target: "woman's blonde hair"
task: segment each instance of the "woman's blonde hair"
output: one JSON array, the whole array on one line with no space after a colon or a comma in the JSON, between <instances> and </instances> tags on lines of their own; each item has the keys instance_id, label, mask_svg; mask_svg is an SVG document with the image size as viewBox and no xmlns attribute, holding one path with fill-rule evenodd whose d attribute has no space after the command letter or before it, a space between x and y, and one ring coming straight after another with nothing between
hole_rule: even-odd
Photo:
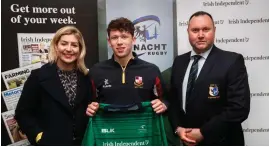
<instances>
[{"instance_id":1,"label":"woman's blonde hair","mask_svg":"<svg viewBox=\"0 0 269 147\"><path fill-rule=\"evenodd\" d=\"M57 45L63 35L73 35L78 39L80 54L77 60L76 61L76 66L80 71L86 75L88 73L88 69L86 68L84 60L86 53L86 48L85 43L83 37L81 33L76 27L72 26L66 26L61 28L55 33L55 34L50 44L50 47L48 55L49 61L51 63L56 63L58 59L58 56L56 50Z\"/></svg>"}]
</instances>

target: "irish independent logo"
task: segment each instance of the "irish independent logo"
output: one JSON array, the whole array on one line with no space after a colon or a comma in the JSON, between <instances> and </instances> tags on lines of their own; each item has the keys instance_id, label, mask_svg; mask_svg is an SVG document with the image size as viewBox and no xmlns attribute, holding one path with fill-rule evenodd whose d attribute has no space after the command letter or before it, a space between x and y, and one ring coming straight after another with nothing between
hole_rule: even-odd
<instances>
[{"instance_id":1,"label":"irish independent logo","mask_svg":"<svg viewBox=\"0 0 269 147\"><path fill-rule=\"evenodd\" d=\"M215 98L219 98L220 97L219 94L219 90L217 84L210 84L209 89L209 94L208 98L212 99Z\"/></svg>"},{"instance_id":2,"label":"irish independent logo","mask_svg":"<svg viewBox=\"0 0 269 147\"><path fill-rule=\"evenodd\" d=\"M135 88L143 88L143 78L139 76L135 76L135 79L134 84Z\"/></svg>"}]
</instances>

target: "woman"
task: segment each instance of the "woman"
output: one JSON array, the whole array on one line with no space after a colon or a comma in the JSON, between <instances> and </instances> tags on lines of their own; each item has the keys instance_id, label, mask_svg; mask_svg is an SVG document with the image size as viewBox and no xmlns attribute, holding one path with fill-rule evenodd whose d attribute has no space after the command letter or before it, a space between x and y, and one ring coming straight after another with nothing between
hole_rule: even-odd
<instances>
[{"instance_id":1,"label":"woman","mask_svg":"<svg viewBox=\"0 0 269 147\"><path fill-rule=\"evenodd\" d=\"M72 26L67 26L58 30L51 42L49 53L49 63L44 65L39 69L33 70L25 84L19 101L16 109L16 113L15 117L22 130L26 135L32 145L80 145L87 124L88 118L85 113L88 103L91 98L91 86L88 75L88 70L85 66L84 59L86 52L85 44L82 35L78 29Z\"/></svg>"}]
</instances>

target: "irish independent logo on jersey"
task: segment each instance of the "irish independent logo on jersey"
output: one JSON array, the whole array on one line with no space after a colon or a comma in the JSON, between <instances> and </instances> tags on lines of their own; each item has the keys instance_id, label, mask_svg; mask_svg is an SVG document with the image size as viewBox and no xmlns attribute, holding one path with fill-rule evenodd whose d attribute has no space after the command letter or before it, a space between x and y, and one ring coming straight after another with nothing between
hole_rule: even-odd
<instances>
[{"instance_id":1,"label":"irish independent logo on jersey","mask_svg":"<svg viewBox=\"0 0 269 147\"><path fill-rule=\"evenodd\" d=\"M135 79L134 84L135 88L143 88L143 78L139 76L135 76Z\"/></svg>"}]
</instances>

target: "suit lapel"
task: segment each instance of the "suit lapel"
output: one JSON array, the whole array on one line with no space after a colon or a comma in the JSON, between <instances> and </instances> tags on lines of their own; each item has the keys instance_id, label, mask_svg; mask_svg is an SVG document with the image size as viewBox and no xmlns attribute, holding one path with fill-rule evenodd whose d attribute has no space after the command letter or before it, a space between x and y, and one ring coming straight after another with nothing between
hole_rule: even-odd
<instances>
[{"instance_id":1,"label":"suit lapel","mask_svg":"<svg viewBox=\"0 0 269 147\"><path fill-rule=\"evenodd\" d=\"M172 72L174 78L172 80L174 81L171 83L175 83L174 87L176 87L177 91L177 95L178 95L177 97L180 103L180 107L182 107L183 106L182 101L182 89L184 77L190 60L190 53L191 52L187 53L178 57L180 59L174 60L176 61L175 65L172 66L175 66L173 70L173 74Z\"/></svg>"},{"instance_id":2,"label":"suit lapel","mask_svg":"<svg viewBox=\"0 0 269 147\"><path fill-rule=\"evenodd\" d=\"M194 98L195 100L196 95L195 93L197 93L196 90L199 90L198 85L199 87L199 83L203 82L203 80L206 80L206 77L211 74L210 73L211 70L215 64L217 59L216 56L217 58L217 50L218 50L214 45L204 64L196 81L194 86L194 90L193 93L195 94L192 94L189 101L190 103Z\"/></svg>"},{"instance_id":3,"label":"suit lapel","mask_svg":"<svg viewBox=\"0 0 269 147\"><path fill-rule=\"evenodd\" d=\"M190 52L184 55L186 56L183 56L182 61L179 62L181 62L180 65L181 66L177 66L182 70L179 72L181 74L177 76L181 77L180 78L180 84L182 87L183 82L186 72L188 65L190 61Z\"/></svg>"},{"instance_id":4,"label":"suit lapel","mask_svg":"<svg viewBox=\"0 0 269 147\"><path fill-rule=\"evenodd\" d=\"M180 75L180 89L179 87L180 93L179 92L180 96L179 94L180 100L180 107L183 108L183 104L182 93L183 81L188 67L190 60L190 53L192 52L187 53L185 56L183 56L182 64L181 62L182 72L181 70L179 77ZM188 74L187 76L189 76Z\"/></svg>"},{"instance_id":5,"label":"suit lapel","mask_svg":"<svg viewBox=\"0 0 269 147\"><path fill-rule=\"evenodd\" d=\"M78 72L78 76L77 87L77 92L75 100L75 109L78 105L79 107L79 104L85 97L86 90L90 90L86 88L91 88L86 86L88 84L85 82L89 82L91 81L87 81L87 80L83 74L84 73Z\"/></svg>"},{"instance_id":6,"label":"suit lapel","mask_svg":"<svg viewBox=\"0 0 269 147\"><path fill-rule=\"evenodd\" d=\"M214 45L213 47L203 66L199 75L196 82L197 84L203 80L208 76L211 70L215 64L217 59L216 60L217 54L217 49Z\"/></svg>"},{"instance_id":7,"label":"suit lapel","mask_svg":"<svg viewBox=\"0 0 269 147\"><path fill-rule=\"evenodd\" d=\"M57 101L68 111L72 113L72 110L68 102L68 99L66 95L62 84L61 83L60 79L57 72L56 64L51 64L53 65L45 66L47 67L41 69L40 82L44 89Z\"/></svg>"}]
</instances>

